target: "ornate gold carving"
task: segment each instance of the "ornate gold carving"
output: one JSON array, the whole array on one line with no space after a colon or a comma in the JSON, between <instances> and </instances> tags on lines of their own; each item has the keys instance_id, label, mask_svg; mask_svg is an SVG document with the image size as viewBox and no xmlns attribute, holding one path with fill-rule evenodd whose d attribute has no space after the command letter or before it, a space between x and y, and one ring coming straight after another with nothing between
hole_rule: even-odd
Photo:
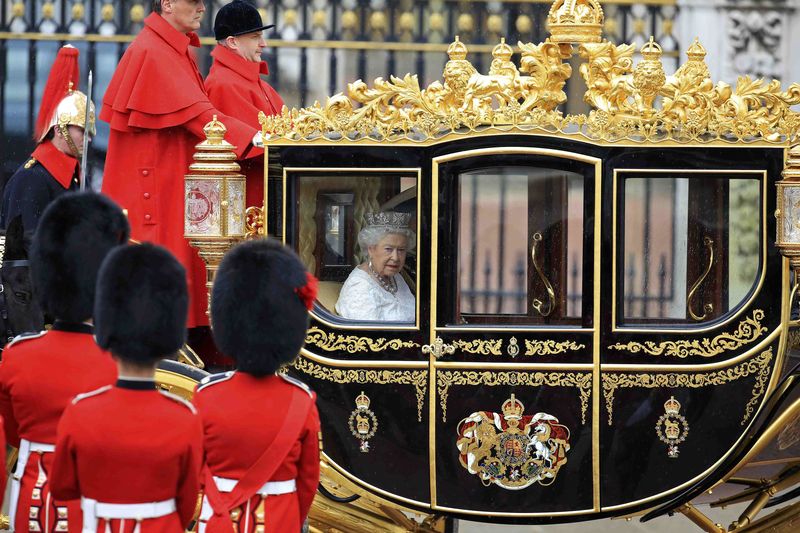
<instances>
[{"instance_id":1,"label":"ornate gold carving","mask_svg":"<svg viewBox=\"0 0 800 533\"><path fill-rule=\"evenodd\" d=\"M681 358L685 358L690 356L713 357L727 351L733 351L745 345L755 341L768 329L760 324L765 315L764 310L756 309L751 316L740 322L735 332L725 332L712 338L672 341L664 341L658 344L652 341L620 343L610 345L608 349L624 350L634 354L641 352L655 356L662 355Z\"/></svg>"},{"instance_id":2,"label":"ornate gold carving","mask_svg":"<svg viewBox=\"0 0 800 533\"><path fill-rule=\"evenodd\" d=\"M262 207L251 206L246 208L245 213L245 239L252 239L262 237L266 235L266 225L264 215L264 208Z\"/></svg>"},{"instance_id":3,"label":"ornate gold carving","mask_svg":"<svg viewBox=\"0 0 800 533\"><path fill-rule=\"evenodd\" d=\"M498 356L502 355L502 339L492 339L486 340L480 339L476 339L471 341L459 340L453 341L453 346L466 353L482 355L494 355Z\"/></svg>"},{"instance_id":4,"label":"ornate gold carving","mask_svg":"<svg viewBox=\"0 0 800 533\"><path fill-rule=\"evenodd\" d=\"M570 351L577 351L587 347L583 344L580 344L573 341L567 341L559 342L552 340L537 341L525 340L526 351L524 355L528 356L543 355L541 356L552 355L558 355Z\"/></svg>"},{"instance_id":5,"label":"ornate gold carving","mask_svg":"<svg viewBox=\"0 0 800 533\"><path fill-rule=\"evenodd\" d=\"M399 339L374 338L355 336L357 335L342 335L331 332L327 332L315 326L309 328L305 340L306 344L314 345L328 352L339 351L343 351L352 354L360 352L379 352L389 350L398 350L402 348L414 348L419 347L418 343L411 341L403 341Z\"/></svg>"},{"instance_id":6,"label":"ornate gold carving","mask_svg":"<svg viewBox=\"0 0 800 533\"><path fill-rule=\"evenodd\" d=\"M297 370L315 378L340 384L358 383L363 384L376 384L380 385L389 384L413 385L416 390L418 421L422 422L422 410L428 382L428 370L400 370L378 369L347 369L322 366L303 357L298 357L292 366Z\"/></svg>"},{"instance_id":7,"label":"ornate gold carving","mask_svg":"<svg viewBox=\"0 0 800 533\"><path fill-rule=\"evenodd\" d=\"M436 374L437 380L437 390L442 411L442 421L446 423L448 393L450 386L459 385L480 386L478 385L497 386L539 387L543 386L558 387L574 387L579 389L582 425L586 423L586 414L592 386L592 373L564 372L533 372L499 371L445 370L438 370Z\"/></svg>"},{"instance_id":8,"label":"ornate gold carving","mask_svg":"<svg viewBox=\"0 0 800 533\"><path fill-rule=\"evenodd\" d=\"M789 349L800 350L800 328L794 328L790 329L788 333L787 345Z\"/></svg>"},{"instance_id":9,"label":"ornate gold carving","mask_svg":"<svg viewBox=\"0 0 800 533\"><path fill-rule=\"evenodd\" d=\"M726 384L757 373L756 381L751 392L751 398L745 407L745 411L741 422L742 426L751 416L761 396L764 392L770 373L770 365L773 355L771 348L759 355L734 366L720 370L705 372L677 373L631 374L608 372L603 373L602 378L603 389L608 415L608 425L612 425L613 419L613 403L616 390L620 388L698 388L709 386Z\"/></svg>"},{"instance_id":10,"label":"ornate gold carving","mask_svg":"<svg viewBox=\"0 0 800 533\"><path fill-rule=\"evenodd\" d=\"M641 48L642 60L634 67L634 45L616 45L593 37L593 23L602 26L602 11L595 0L558 0L552 8L557 12L563 8L583 22L578 33L556 27L551 38L540 44L518 43L521 54L519 69L511 60L513 50L503 41L495 47L489 74L483 75L467 59L467 47L457 39L450 45L442 79L422 88L414 75L376 79L371 88L361 79L348 85L347 95L340 93L304 109L284 109L280 115L259 117L265 138L272 139L392 142L403 139L418 141L462 135L471 131L521 131L554 133L610 142L629 140L641 142L673 141L699 143L716 141L737 142L760 140L777 143L800 141L800 114L790 108L800 102L800 84L792 84L783 92L779 81L740 77L734 87L723 82L713 83L704 60L706 52L697 40L688 50L688 60L673 75L666 75L661 64L662 48L652 39ZM588 87L583 99L593 107L589 114L565 115L555 108L567 100L562 88L572 73L568 60L574 54L570 42L581 42L577 52L584 61L579 70Z\"/></svg>"}]
</instances>

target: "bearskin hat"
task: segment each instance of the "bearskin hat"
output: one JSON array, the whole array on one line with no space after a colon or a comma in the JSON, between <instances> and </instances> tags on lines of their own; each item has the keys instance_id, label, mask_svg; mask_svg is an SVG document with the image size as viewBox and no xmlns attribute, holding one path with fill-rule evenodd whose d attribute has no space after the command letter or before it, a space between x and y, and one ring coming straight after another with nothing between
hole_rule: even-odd
<instances>
[{"instance_id":1,"label":"bearskin hat","mask_svg":"<svg viewBox=\"0 0 800 533\"><path fill-rule=\"evenodd\" d=\"M99 273L95 306L95 334L97 345L118 357L131 361L149 363L174 353L185 343L188 297L185 269L170 252L159 246L148 244L121 247L109 254Z\"/></svg>"},{"instance_id":2,"label":"bearskin hat","mask_svg":"<svg viewBox=\"0 0 800 533\"><path fill-rule=\"evenodd\" d=\"M92 192L62 194L46 208L38 224L31 247L31 276L35 292L44 312L57 319L72 322L79 322L92 317L97 273L104 259L111 250L128 241L130 230L128 221L120 208L107 197Z\"/></svg>"},{"instance_id":3,"label":"bearskin hat","mask_svg":"<svg viewBox=\"0 0 800 533\"><path fill-rule=\"evenodd\" d=\"M312 279L295 253L285 246L268 239L259 239L238 245L228 252L222 262L214 280L211 303L212 332L219 350L234 359L238 370L257 376L269 375L296 358L304 342L308 325L308 301L304 297L304 290Z\"/></svg>"}]
</instances>

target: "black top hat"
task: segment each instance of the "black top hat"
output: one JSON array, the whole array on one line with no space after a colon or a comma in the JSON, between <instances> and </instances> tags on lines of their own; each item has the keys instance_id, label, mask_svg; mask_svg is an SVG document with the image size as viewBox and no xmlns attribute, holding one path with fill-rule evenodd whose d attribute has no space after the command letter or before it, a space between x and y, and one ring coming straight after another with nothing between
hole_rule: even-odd
<instances>
[{"instance_id":1,"label":"black top hat","mask_svg":"<svg viewBox=\"0 0 800 533\"><path fill-rule=\"evenodd\" d=\"M274 27L274 25L264 25L258 10L249 2L245 0L235 0L221 7L215 18L214 27L215 40L219 41L223 40L230 36L236 36L255 32L259 32Z\"/></svg>"},{"instance_id":2,"label":"black top hat","mask_svg":"<svg viewBox=\"0 0 800 533\"><path fill-rule=\"evenodd\" d=\"M307 305L299 293L308 283L305 267L294 252L277 242L267 239L256 239L236 246L226 254L215 277L211 301L212 334L217 345L223 353L235 359L237 370L256 376L271 374L296 358L304 342L308 325Z\"/></svg>"},{"instance_id":3,"label":"black top hat","mask_svg":"<svg viewBox=\"0 0 800 533\"><path fill-rule=\"evenodd\" d=\"M149 362L171 355L185 343L188 298L185 270L169 251L161 247L145 243L138 245L121 246L110 253L102 265L98 276L94 318L96 342L100 348L110 351L120 358L130 361Z\"/></svg>"},{"instance_id":4,"label":"black top hat","mask_svg":"<svg viewBox=\"0 0 800 533\"><path fill-rule=\"evenodd\" d=\"M111 250L127 242L129 235L129 224L121 208L107 197L91 192L62 194L48 206L39 222L31 247L31 275L37 297L44 310L57 319L73 322L78 322L92 317L97 277L101 264Z\"/></svg>"}]
</instances>

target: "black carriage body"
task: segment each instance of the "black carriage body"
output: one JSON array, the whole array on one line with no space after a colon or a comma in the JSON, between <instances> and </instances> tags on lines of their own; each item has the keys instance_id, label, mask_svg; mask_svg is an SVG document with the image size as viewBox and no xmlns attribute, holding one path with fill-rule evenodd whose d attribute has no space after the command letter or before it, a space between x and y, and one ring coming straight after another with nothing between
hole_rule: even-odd
<instances>
[{"instance_id":1,"label":"black carriage body","mask_svg":"<svg viewBox=\"0 0 800 533\"><path fill-rule=\"evenodd\" d=\"M404 506L476 520L534 523L578 520L626 514L654 506L707 475L746 434L781 367L786 337L788 273L775 245L775 186L783 169L785 146L751 145L604 145L558 137L520 134L474 135L462 139L428 144L281 144L268 151L268 231L292 246L321 278L341 282L343 269L319 259L321 237L308 234L326 227L318 212L324 202L336 204L338 243L353 247L352 219L403 189L417 188L404 199L415 215L418 238L411 282L416 288L417 313L413 324L346 321L337 316L333 303L317 302L303 354L290 371L316 390L323 429L325 460L358 486ZM510 247L526 253L523 275L513 279L518 301L487 304L488 285L481 280L480 255L493 237L464 233L480 217L494 216L494 177L504 174L521 216L501 220ZM555 448L566 458L549 478L531 462L523 474L511 467L518 456L529 457L533 439L514 437L511 396L524 405L524 415L551 416L549 430L567 436L568 447ZM366 453L352 423L361 393L369 399L371 437ZM485 415L497 428L489 450L465 428ZM387 187L369 185L376 176L406 185ZM666 209L671 215L639 220L644 206L657 214ZM370 200L360 197L359 182L377 191ZM633 269L631 257L642 258L650 274ZM641 233L651 231L648 244L636 244ZM749 198L750 207L740 210L741 198ZM504 466L490 466L501 455ZM507 473L499 482L497 468Z\"/></svg>"}]
</instances>

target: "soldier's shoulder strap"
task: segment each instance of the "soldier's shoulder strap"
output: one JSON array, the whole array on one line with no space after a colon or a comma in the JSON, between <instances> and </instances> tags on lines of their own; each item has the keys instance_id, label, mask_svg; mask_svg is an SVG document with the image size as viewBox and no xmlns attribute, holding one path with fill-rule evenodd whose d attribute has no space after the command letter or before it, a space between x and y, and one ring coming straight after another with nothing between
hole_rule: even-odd
<instances>
[{"instance_id":1,"label":"soldier's shoulder strap","mask_svg":"<svg viewBox=\"0 0 800 533\"><path fill-rule=\"evenodd\" d=\"M313 397L312 391L308 385L296 378L281 373L277 375L287 382L304 390L309 396Z\"/></svg>"},{"instance_id":2,"label":"soldier's shoulder strap","mask_svg":"<svg viewBox=\"0 0 800 533\"><path fill-rule=\"evenodd\" d=\"M198 392L213 385L221 383L228 380L232 378L234 374L234 370L226 372L210 375L203 378L200 382L196 390Z\"/></svg>"},{"instance_id":3,"label":"soldier's shoulder strap","mask_svg":"<svg viewBox=\"0 0 800 533\"><path fill-rule=\"evenodd\" d=\"M73 398L72 403L73 405L85 399L97 396L111 390L112 386L110 385L106 385L95 390L77 395Z\"/></svg>"},{"instance_id":4,"label":"soldier's shoulder strap","mask_svg":"<svg viewBox=\"0 0 800 533\"><path fill-rule=\"evenodd\" d=\"M30 340L44 336L48 332L43 330L39 332L33 332L23 333L15 337L5 346L8 348L16 344L18 344L28 340Z\"/></svg>"}]
</instances>

